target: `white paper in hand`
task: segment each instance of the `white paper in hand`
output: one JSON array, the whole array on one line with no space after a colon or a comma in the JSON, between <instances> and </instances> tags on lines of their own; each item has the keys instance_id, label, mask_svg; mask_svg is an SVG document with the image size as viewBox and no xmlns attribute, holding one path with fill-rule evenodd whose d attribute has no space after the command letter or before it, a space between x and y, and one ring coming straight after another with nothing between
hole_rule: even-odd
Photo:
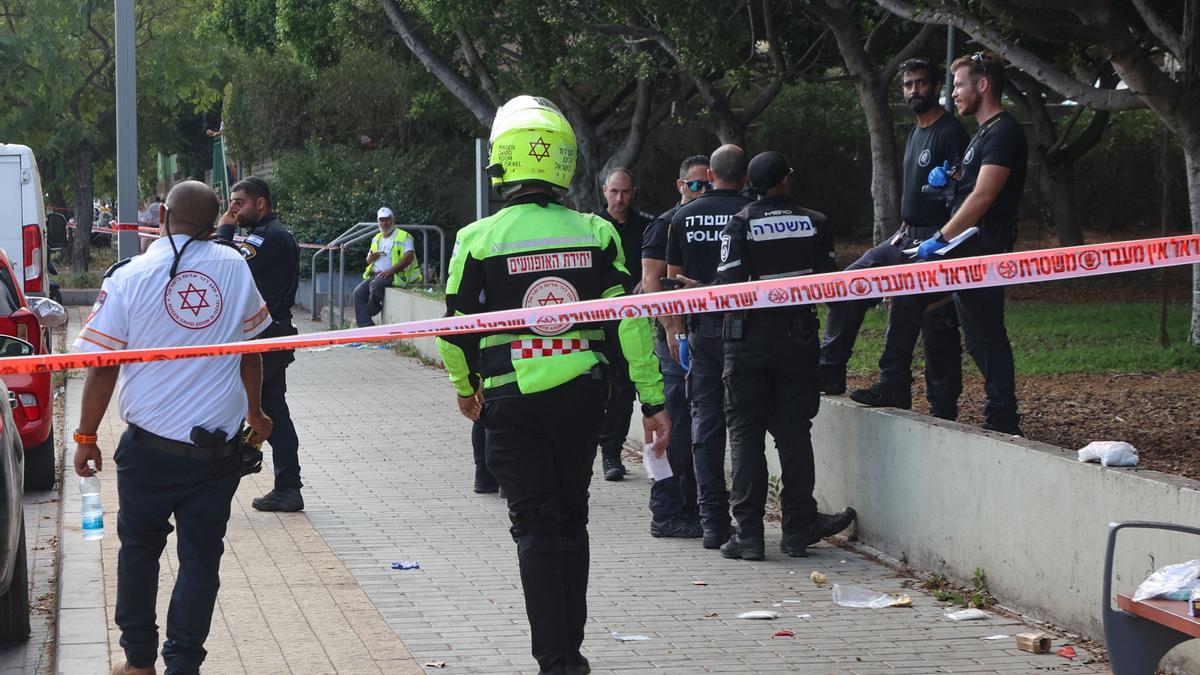
<instances>
[{"instance_id":1,"label":"white paper in hand","mask_svg":"<svg viewBox=\"0 0 1200 675\"><path fill-rule=\"evenodd\" d=\"M668 460L667 454L664 450L661 457L655 455L653 443L648 443L643 445L643 464L648 476L653 480L657 481L672 477L673 473Z\"/></svg>"}]
</instances>

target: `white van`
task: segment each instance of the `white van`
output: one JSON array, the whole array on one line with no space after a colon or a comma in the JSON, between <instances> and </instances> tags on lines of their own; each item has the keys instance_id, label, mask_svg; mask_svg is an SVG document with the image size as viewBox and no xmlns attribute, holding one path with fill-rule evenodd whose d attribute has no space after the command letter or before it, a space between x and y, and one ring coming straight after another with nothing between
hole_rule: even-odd
<instances>
[{"instance_id":1,"label":"white van","mask_svg":"<svg viewBox=\"0 0 1200 675\"><path fill-rule=\"evenodd\" d=\"M46 276L48 253L46 246L46 218L40 177L33 152L28 146L0 143L0 247L7 252L18 279L22 280L24 293L28 295L46 296L49 286Z\"/></svg>"}]
</instances>

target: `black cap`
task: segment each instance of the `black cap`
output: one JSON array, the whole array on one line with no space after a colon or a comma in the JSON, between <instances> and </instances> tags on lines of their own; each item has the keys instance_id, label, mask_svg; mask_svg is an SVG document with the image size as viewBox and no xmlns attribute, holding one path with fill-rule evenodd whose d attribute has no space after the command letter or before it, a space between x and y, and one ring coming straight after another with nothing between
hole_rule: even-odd
<instances>
[{"instance_id":1,"label":"black cap","mask_svg":"<svg viewBox=\"0 0 1200 675\"><path fill-rule=\"evenodd\" d=\"M750 162L748 168L748 176L750 185L757 191L762 192L776 186L788 175L793 171L787 159L783 154L773 151L768 151L756 155Z\"/></svg>"}]
</instances>

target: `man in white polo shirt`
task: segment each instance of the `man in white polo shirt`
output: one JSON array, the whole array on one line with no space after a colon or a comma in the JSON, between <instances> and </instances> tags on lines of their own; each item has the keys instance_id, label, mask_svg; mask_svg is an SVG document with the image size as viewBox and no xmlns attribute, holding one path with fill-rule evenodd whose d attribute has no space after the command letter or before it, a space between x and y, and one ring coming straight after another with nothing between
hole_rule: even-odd
<instances>
[{"instance_id":1,"label":"man in white polo shirt","mask_svg":"<svg viewBox=\"0 0 1200 675\"><path fill-rule=\"evenodd\" d=\"M162 653L168 673L197 673L207 653L204 648L219 585L219 565L231 502L242 472L237 436L244 420L253 431L252 442L269 436L273 424L261 409L262 364L258 353L88 368L73 462L77 475L90 475L89 460L102 470L102 456L95 437L115 387L119 387L118 408L128 426L116 448L119 550L116 614L126 659L113 673L153 674L159 638L155 612L160 559L173 519L178 530L178 570L170 604ZM83 351L97 352L235 342L252 338L270 325L270 315L238 248L210 239L219 209L216 193L203 183L188 181L174 187L158 213L162 236L143 254L114 265L106 274L101 293L74 346Z\"/></svg>"},{"instance_id":2,"label":"man in white polo shirt","mask_svg":"<svg viewBox=\"0 0 1200 675\"><path fill-rule=\"evenodd\" d=\"M356 325L360 327L376 325L371 318L382 310L385 289L390 286L405 287L421 281L420 267L416 259L413 236L397 227L392 210L386 206L377 211L379 230L371 241L366 260L367 265L363 275L363 280L354 290Z\"/></svg>"}]
</instances>

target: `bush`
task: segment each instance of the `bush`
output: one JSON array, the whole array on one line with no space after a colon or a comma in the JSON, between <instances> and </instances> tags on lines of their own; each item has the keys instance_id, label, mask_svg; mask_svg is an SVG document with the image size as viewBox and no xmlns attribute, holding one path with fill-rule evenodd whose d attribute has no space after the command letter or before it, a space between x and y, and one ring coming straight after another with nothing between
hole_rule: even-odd
<instances>
[{"instance_id":1,"label":"bush","mask_svg":"<svg viewBox=\"0 0 1200 675\"><path fill-rule=\"evenodd\" d=\"M382 206L391 207L398 223L438 224L449 229L451 195L445 190L448 178L465 172L466 158L462 152L451 152L441 145L422 145L406 151L386 149L366 150L339 145L325 146L311 140L304 149L281 153L277 158L272 187L275 207L300 242L325 243L356 223L374 221L377 209ZM366 243L347 253L347 259L358 263L357 253L366 249ZM430 256L437 258L435 239L431 244Z\"/></svg>"}]
</instances>

